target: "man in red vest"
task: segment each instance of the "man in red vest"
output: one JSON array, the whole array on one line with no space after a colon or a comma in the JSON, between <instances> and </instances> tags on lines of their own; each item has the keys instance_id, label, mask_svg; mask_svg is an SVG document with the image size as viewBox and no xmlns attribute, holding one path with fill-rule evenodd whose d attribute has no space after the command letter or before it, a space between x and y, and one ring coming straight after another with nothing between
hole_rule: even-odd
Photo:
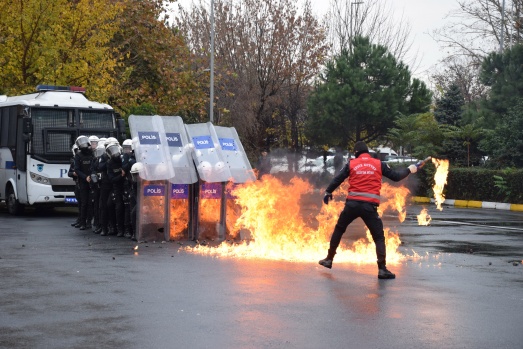
<instances>
[{"instance_id":1,"label":"man in red vest","mask_svg":"<svg viewBox=\"0 0 523 349\"><path fill-rule=\"evenodd\" d=\"M361 141L357 141L354 148L355 159L350 160L335 177L327 187L323 201L326 205L332 198L332 192L348 178L349 191L344 208L339 217L330 241L330 247L326 258L319 261L319 264L327 268L332 268L332 263L343 234L350 223L360 216L370 231L376 247L378 270L378 279L394 279L395 275L386 268L386 247L382 220L379 216L377 210L380 203L380 194L382 178L384 176L394 181L399 181L418 170L418 165L411 165L407 168L392 170L386 163L371 157L367 145Z\"/></svg>"}]
</instances>

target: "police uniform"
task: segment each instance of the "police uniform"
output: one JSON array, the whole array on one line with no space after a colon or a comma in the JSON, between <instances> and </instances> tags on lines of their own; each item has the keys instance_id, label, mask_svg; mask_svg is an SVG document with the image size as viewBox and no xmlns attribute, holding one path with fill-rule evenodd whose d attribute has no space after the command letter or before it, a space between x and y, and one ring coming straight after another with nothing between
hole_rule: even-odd
<instances>
[{"instance_id":1,"label":"police uniform","mask_svg":"<svg viewBox=\"0 0 523 349\"><path fill-rule=\"evenodd\" d=\"M91 173L91 163L93 159L93 154L91 148L81 149L75 156L75 171L78 177L80 203L79 201L80 220L79 225L81 230L87 229L91 227L92 212L91 207L89 204L90 185L87 179Z\"/></svg>"}]
</instances>

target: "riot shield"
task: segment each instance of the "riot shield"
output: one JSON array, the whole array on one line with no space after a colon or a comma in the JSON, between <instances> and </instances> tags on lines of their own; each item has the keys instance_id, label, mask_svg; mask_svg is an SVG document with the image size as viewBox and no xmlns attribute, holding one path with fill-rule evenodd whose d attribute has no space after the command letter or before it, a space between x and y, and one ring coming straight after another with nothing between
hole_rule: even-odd
<instances>
[{"instance_id":1,"label":"riot shield","mask_svg":"<svg viewBox=\"0 0 523 349\"><path fill-rule=\"evenodd\" d=\"M247 157L238 135L234 127L227 128L229 127L214 126L217 135L225 164L229 169L231 176L229 179L236 183L243 183L256 180L256 176L255 176L250 163Z\"/></svg>"},{"instance_id":2,"label":"riot shield","mask_svg":"<svg viewBox=\"0 0 523 349\"><path fill-rule=\"evenodd\" d=\"M193 145L193 150L192 154L194 162L196 165L199 177L204 181L209 183L226 182L231 178L231 173L228 166L226 166L216 132L212 124L209 122L204 124L195 124L185 125L189 139Z\"/></svg>"},{"instance_id":3,"label":"riot shield","mask_svg":"<svg viewBox=\"0 0 523 349\"><path fill-rule=\"evenodd\" d=\"M169 239L173 240L185 238L192 235L190 231L192 228L190 210L190 184L194 183L198 181L198 176L192 158L192 143L189 142L183 121L180 116L162 116L162 119L172 164L176 175L170 179L169 210L167 217L167 225L169 232Z\"/></svg>"}]
</instances>

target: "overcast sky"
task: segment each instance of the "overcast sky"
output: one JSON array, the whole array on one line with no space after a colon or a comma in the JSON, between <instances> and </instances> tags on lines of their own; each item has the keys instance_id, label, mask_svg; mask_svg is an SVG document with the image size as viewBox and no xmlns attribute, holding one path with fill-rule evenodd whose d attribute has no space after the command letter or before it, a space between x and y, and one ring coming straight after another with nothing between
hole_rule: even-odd
<instances>
[{"instance_id":1,"label":"overcast sky","mask_svg":"<svg viewBox=\"0 0 523 349\"><path fill-rule=\"evenodd\" d=\"M456 9L458 5L456 0L383 0L393 5L395 16L399 19L403 14L403 18L409 22L412 28L411 32L413 43L413 54L417 53L418 57L419 67L410 67L416 70L412 71L416 77L426 80L426 71L435 65L438 61L447 55L430 36L434 29L440 28L445 24L446 18L450 11ZM312 7L320 18L326 13L330 5L330 0L311 0ZM184 7L192 3L192 0L177 0ZM210 0L205 0L205 3L210 4ZM301 0L296 0L300 3L304 2Z\"/></svg>"},{"instance_id":2,"label":"overcast sky","mask_svg":"<svg viewBox=\"0 0 523 349\"><path fill-rule=\"evenodd\" d=\"M421 78L425 78L426 71L435 65L440 59L444 58L446 54L432 38L429 34L435 29L441 28L448 20L447 18L450 11L457 9L458 5L456 0L386 0L388 4L392 4L395 15L398 19L402 17L410 23L413 43L413 54L417 52L419 65L413 74ZM330 0L311 0L311 4L318 15L323 16L327 11L330 5Z\"/></svg>"}]
</instances>

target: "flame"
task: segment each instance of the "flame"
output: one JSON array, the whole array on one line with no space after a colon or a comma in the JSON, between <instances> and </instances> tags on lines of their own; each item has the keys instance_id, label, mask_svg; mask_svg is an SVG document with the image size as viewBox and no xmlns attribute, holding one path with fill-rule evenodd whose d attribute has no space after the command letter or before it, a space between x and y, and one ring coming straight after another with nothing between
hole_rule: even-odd
<instances>
[{"instance_id":1,"label":"flame","mask_svg":"<svg viewBox=\"0 0 523 349\"><path fill-rule=\"evenodd\" d=\"M200 245L184 248L191 252L218 257L260 258L276 260L303 261L309 262L324 257L328 248L329 240L340 213L344 206L346 188L335 192L335 200L326 205L320 203L310 183L297 177L292 178L287 185L272 175L266 175L263 180L238 185L231 191L235 198L233 207L227 207L227 214L234 208L233 219L227 219L227 226L231 236L242 236L241 232L250 232L250 239L238 242L229 240L216 246ZM350 246L345 245L343 241L337 251L336 262L365 263L375 263L376 259L375 245L368 229L365 237L358 240ZM396 188L384 183L382 191L383 202L379 210L380 217L386 210L393 209L398 210L400 222L406 217L405 202L410 190L403 187ZM401 243L398 233L385 230L388 263L395 264L406 258L397 250ZM202 217L207 217L208 211L220 212L215 206L202 202ZM352 234L355 228L348 227L346 234ZM214 223L219 220L214 216Z\"/></svg>"},{"instance_id":2,"label":"flame","mask_svg":"<svg viewBox=\"0 0 523 349\"><path fill-rule=\"evenodd\" d=\"M187 199L178 199L174 200L171 200L170 205L169 220L170 218L170 239L173 240L183 238L184 234L187 230L188 226L188 220L189 214L188 212L189 208Z\"/></svg>"},{"instance_id":3,"label":"flame","mask_svg":"<svg viewBox=\"0 0 523 349\"><path fill-rule=\"evenodd\" d=\"M417 214L418 225L427 226L429 225L431 221L431 217L428 213L428 210L425 208L424 207L418 216Z\"/></svg>"},{"instance_id":4,"label":"flame","mask_svg":"<svg viewBox=\"0 0 523 349\"><path fill-rule=\"evenodd\" d=\"M380 216L388 209L395 209L398 213L398 218L400 222L404 222L406 218L406 199L410 194L410 190L403 186L395 187L384 182L381 189L380 196L382 201L378 209Z\"/></svg>"},{"instance_id":5,"label":"flame","mask_svg":"<svg viewBox=\"0 0 523 349\"><path fill-rule=\"evenodd\" d=\"M444 187L447 182L448 171L449 167L449 160L441 160L433 158L432 157L432 161L436 168L436 172L434 178L435 183L433 187L434 196L436 205L438 210L442 211L442 205L445 200L445 196L443 195L443 191Z\"/></svg>"}]
</instances>

